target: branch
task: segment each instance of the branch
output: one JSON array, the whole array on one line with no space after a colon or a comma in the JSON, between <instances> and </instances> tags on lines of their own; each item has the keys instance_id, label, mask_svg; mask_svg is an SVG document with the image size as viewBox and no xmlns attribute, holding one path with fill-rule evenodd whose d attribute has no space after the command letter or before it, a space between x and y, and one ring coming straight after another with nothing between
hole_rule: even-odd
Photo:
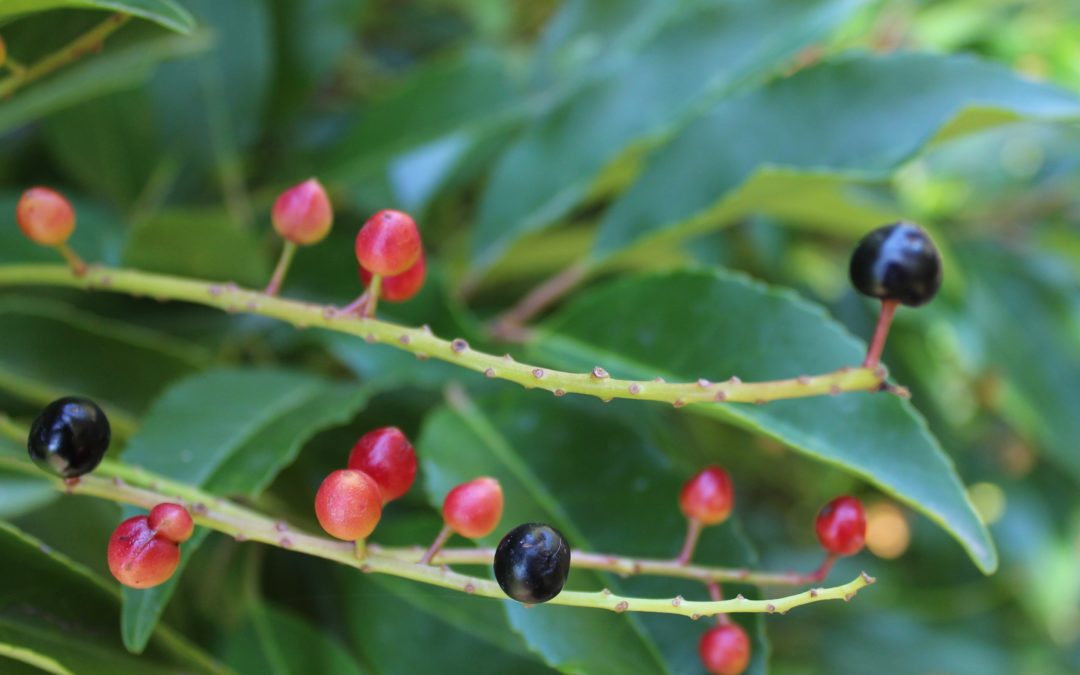
<instances>
[{"instance_id":1,"label":"branch","mask_svg":"<svg viewBox=\"0 0 1080 675\"><path fill-rule=\"evenodd\" d=\"M455 572L446 565L437 566L415 563L419 549L396 549L352 544L302 532L282 521L276 520L234 503L119 462L104 460L93 474L68 484L56 478L47 479L54 488L65 493L92 496L149 509L163 502L184 502L197 524L233 537L238 541L255 541L348 565L367 573L380 573L479 596L505 600L506 596L496 582ZM813 588L797 594L770 600L749 600L741 596L723 601L688 601L679 596L672 598L643 598L619 596L606 589L598 592L564 591L547 604L607 609L614 612L633 611L681 615L694 618L737 612L764 613L785 613L792 608L826 600L849 600L862 588L875 582L874 578L863 573L851 582L831 588ZM641 572L688 578L733 578L749 583L791 583L787 576L703 567L685 567L696 577L672 568L671 562L624 559L630 564L642 563ZM436 557L436 562L490 565L493 554L488 548L464 552L448 551ZM619 570L611 562L614 557L578 552L572 554L572 566L583 568ZM1 466L40 475L36 468L24 461L0 458Z\"/></svg>"},{"instance_id":2,"label":"branch","mask_svg":"<svg viewBox=\"0 0 1080 675\"><path fill-rule=\"evenodd\" d=\"M717 383L703 379L689 383L668 383L659 378L650 381L614 379L599 365L588 373L569 373L517 362L509 355L497 356L473 350L464 339L445 340L434 336L427 327L410 328L375 319L346 315L329 306L282 299L227 283L221 284L126 269L92 266L80 277L61 265L0 265L0 287L35 285L62 286L146 296L160 300L186 301L228 311L255 314L288 322L299 328L316 327L362 337L369 342L386 344L415 354L419 359L436 358L497 379L512 381L527 388L540 388L559 396L570 393L594 396L606 401L614 398L668 402L676 407L696 403L735 402L755 403L854 392L884 390L906 396L906 390L886 385L884 368L842 368L832 373L761 382L743 382L736 377Z\"/></svg>"},{"instance_id":3,"label":"branch","mask_svg":"<svg viewBox=\"0 0 1080 675\"><path fill-rule=\"evenodd\" d=\"M106 38L122 26L130 19L130 14L116 13L61 48L47 55L28 67L18 69L0 82L0 99L8 97L21 88L77 60L86 54L100 50Z\"/></svg>"}]
</instances>

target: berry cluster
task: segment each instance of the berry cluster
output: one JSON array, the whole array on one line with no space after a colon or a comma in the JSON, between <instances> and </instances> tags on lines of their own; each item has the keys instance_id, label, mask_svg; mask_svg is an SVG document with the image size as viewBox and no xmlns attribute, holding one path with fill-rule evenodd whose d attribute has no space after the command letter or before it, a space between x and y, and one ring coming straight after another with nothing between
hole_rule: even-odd
<instances>
[{"instance_id":1,"label":"berry cluster","mask_svg":"<svg viewBox=\"0 0 1080 675\"><path fill-rule=\"evenodd\" d=\"M194 523L190 514L183 506L173 503L161 503L152 508L148 515L135 516L124 521L115 530L108 543L107 559L109 568L114 577L125 586L140 589L161 585L171 577L179 565L180 555L179 544L189 539L194 530Z\"/></svg>"},{"instance_id":2,"label":"berry cluster","mask_svg":"<svg viewBox=\"0 0 1080 675\"><path fill-rule=\"evenodd\" d=\"M688 523L686 542L676 560L683 565L689 564L703 527L718 525L727 520L734 508L734 487L728 471L718 466L709 466L692 476L684 485L679 496L679 506ZM816 534L827 555L825 562L807 581L820 581L826 576L837 556L850 556L860 551L864 545L866 525L862 503L854 497L841 495L822 507L815 521ZM699 644L699 655L708 672L718 675L737 675L745 670L751 657L750 640L743 628L722 615L718 617L718 624L703 635ZM708 583L713 600L720 600L722 595L718 584Z\"/></svg>"},{"instance_id":3,"label":"berry cluster","mask_svg":"<svg viewBox=\"0 0 1080 675\"><path fill-rule=\"evenodd\" d=\"M379 299L397 303L409 301L422 289L426 276L426 260L419 231L413 218L404 212L387 209L376 213L363 224L356 237L355 250L361 283L367 290L355 301L341 310L342 314L349 313L372 317ZM270 211L273 229L285 240L285 246L265 291L269 295L276 295L280 289L297 247L314 245L325 239L333 227L334 215L332 203L323 185L313 177L281 192ZM76 274L83 275L88 267L67 244L75 228L75 212L70 202L57 191L41 186L26 189L16 206L16 220L26 237L38 244L55 248L62 254Z\"/></svg>"}]
</instances>

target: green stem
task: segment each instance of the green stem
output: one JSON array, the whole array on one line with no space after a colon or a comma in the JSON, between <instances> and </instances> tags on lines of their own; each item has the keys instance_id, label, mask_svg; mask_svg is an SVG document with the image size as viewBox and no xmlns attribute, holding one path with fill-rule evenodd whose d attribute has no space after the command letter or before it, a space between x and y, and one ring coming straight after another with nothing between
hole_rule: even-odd
<instances>
[{"instance_id":1,"label":"green stem","mask_svg":"<svg viewBox=\"0 0 1080 675\"><path fill-rule=\"evenodd\" d=\"M279 259L269 283L264 292L268 296L277 296L297 249L297 245L293 241L286 240Z\"/></svg>"},{"instance_id":2,"label":"green stem","mask_svg":"<svg viewBox=\"0 0 1080 675\"><path fill-rule=\"evenodd\" d=\"M47 479L54 488L65 493L92 496L148 509L163 502L184 502L196 523L243 541L255 541L348 565L364 572L380 573L499 600L507 598L495 582L454 572L446 564L491 564L492 549L444 550L433 557L437 566L414 562L421 549L366 546L315 536L231 502L134 467L106 460L91 474L69 485L57 478ZM636 611L682 615L694 618L732 612L784 613L794 607L824 600L847 599L875 580L864 573L849 583L830 588L818 588L772 600L747 600L741 597L717 602L692 602L676 598L648 598L622 597L605 590L599 592L565 591L549 603L621 611ZM680 565L675 561L620 558L583 552L572 553L572 565L577 568L715 581L729 579L751 584L785 584L818 581L809 575L775 574ZM4 458L0 462L4 467L41 475L29 462Z\"/></svg>"},{"instance_id":3,"label":"green stem","mask_svg":"<svg viewBox=\"0 0 1080 675\"><path fill-rule=\"evenodd\" d=\"M131 18L128 14L116 13L64 46L23 69L14 71L7 77L0 81L0 99L8 97L21 88L77 60L87 54L99 50L106 38L118 29Z\"/></svg>"},{"instance_id":4,"label":"green stem","mask_svg":"<svg viewBox=\"0 0 1080 675\"><path fill-rule=\"evenodd\" d=\"M589 395L608 400L616 398L667 402L677 407L697 403L734 402L763 403L777 400L886 389L905 396L906 391L886 386L883 368L842 368L831 373L764 382L743 382L736 377L717 383L702 380L688 383L669 383L659 380L628 380L613 378L600 365L587 373L569 373L516 362L509 356L496 356L473 350L463 339L443 340L424 328L411 328L373 319L343 315L332 307L276 298L229 283L213 283L165 275L92 265L83 276L75 276L64 266L50 265L0 265L0 287L39 285L63 286L144 296L162 300L186 301L234 312L244 312L283 320L301 328L314 327L360 336L369 342L381 343L416 354L419 359L436 358L496 378L511 381L528 388L540 388L559 396L569 393Z\"/></svg>"},{"instance_id":5,"label":"green stem","mask_svg":"<svg viewBox=\"0 0 1080 675\"><path fill-rule=\"evenodd\" d=\"M382 275L373 275L367 290L369 297L368 301L363 311L363 317L373 319L378 304L382 283Z\"/></svg>"}]
</instances>

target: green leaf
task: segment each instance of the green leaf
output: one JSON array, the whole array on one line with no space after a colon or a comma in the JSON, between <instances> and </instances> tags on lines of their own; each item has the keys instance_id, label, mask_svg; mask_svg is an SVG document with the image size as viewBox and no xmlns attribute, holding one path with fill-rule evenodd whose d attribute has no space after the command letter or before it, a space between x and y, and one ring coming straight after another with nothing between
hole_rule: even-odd
<instances>
[{"instance_id":1,"label":"green leaf","mask_svg":"<svg viewBox=\"0 0 1080 675\"><path fill-rule=\"evenodd\" d=\"M207 35L197 34L189 37L166 35L143 40L129 46L108 49L101 55L66 68L54 76L28 87L9 100L0 103L0 134L30 123L50 114L103 95L134 88L148 79L158 65L169 60L192 55L204 51L207 46Z\"/></svg>"},{"instance_id":2,"label":"green leaf","mask_svg":"<svg viewBox=\"0 0 1080 675\"><path fill-rule=\"evenodd\" d=\"M108 414L127 420L120 427L131 427L130 413L141 411L171 380L190 374L209 363L208 355L201 349L183 341L115 319L109 319L82 311L62 303L42 298L4 297L0 302L0 387L36 404L44 404L62 395L81 394L102 400ZM124 376L118 378L116 369L122 365Z\"/></svg>"},{"instance_id":3,"label":"green leaf","mask_svg":"<svg viewBox=\"0 0 1080 675\"><path fill-rule=\"evenodd\" d=\"M227 279L242 284L257 286L268 282L270 274L263 249L254 231L235 222L223 210L206 210L165 211L133 228L123 255L124 263L129 266L165 273L211 279Z\"/></svg>"},{"instance_id":4,"label":"green leaf","mask_svg":"<svg viewBox=\"0 0 1080 675\"><path fill-rule=\"evenodd\" d=\"M1005 391L998 407L1000 414L1031 438L1076 480L1080 482L1080 455L1075 444L1080 435L1080 418L1074 412L1080 402L1076 386L1080 379L1080 342L1076 334L1077 309L1071 305L1080 294L1080 283L1074 273L1052 259L1024 256L991 246L979 246L966 250L961 258L968 281L965 308L975 320L979 337L985 344L987 365L1004 377Z\"/></svg>"},{"instance_id":5,"label":"green leaf","mask_svg":"<svg viewBox=\"0 0 1080 675\"><path fill-rule=\"evenodd\" d=\"M225 662L241 673L265 673L275 675L288 675L292 673L314 673L359 674L367 672L337 640L300 616L266 602L257 602L248 606L248 621L234 634L228 637L223 657Z\"/></svg>"},{"instance_id":6,"label":"green leaf","mask_svg":"<svg viewBox=\"0 0 1080 675\"><path fill-rule=\"evenodd\" d=\"M624 416L595 401L539 400L529 393L517 392L472 403L455 398L454 406L442 408L428 417L418 443L426 490L433 506L455 485L483 474L498 478L507 496L502 526L483 542L493 546L508 529L522 522L541 521L554 525L568 538L572 549L611 552L635 556L661 557L678 552L686 526L675 501L680 485L693 470L680 464L680 451L668 446L668 440L646 432L659 422L652 413ZM617 615L565 607L541 606L530 609L508 600L504 604L512 625L550 666L580 673L687 672L697 668L696 643L703 629L690 629L682 617L646 617L634 614ZM645 579L621 580L582 570L572 571L569 587L594 590L607 587L617 591L651 596L682 593L689 597L705 594L696 584ZM697 560L713 564L740 565L754 562L733 521L706 532ZM765 650L759 633L753 672L763 672Z\"/></svg>"},{"instance_id":7,"label":"green leaf","mask_svg":"<svg viewBox=\"0 0 1080 675\"><path fill-rule=\"evenodd\" d=\"M591 256L600 260L659 235L683 237L716 228L749 211L770 212L776 202L790 202L778 214L798 218L798 203L791 204L783 182L773 184L768 176L756 178L755 173L780 169L784 178L793 172L844 177L858 181L882 181L929 143L1015 119L1059 120L1080 117L1080 99L1067 91L1025 80L1002 67L971 58L899 53L891 56L856 56L816 66L720 103L679 132L672 142L649 158L645 171L605 215ZM758 198L751 200L741 192L749 184ZM810 205L820 218L823 206L812 201Z\"/></svg>"},{"instance_id":8,"label":"green leaf","mask_svg":"<svg viewBox=\"0 0 1080 675\"><path fill-rule=\"evenodd\" d=\"M44 478L25 474L21 472L13 472L0 469L0 519L10 519L39 508L53 501L59 497L58 493ZM0 441L0 454L7 454L4 450L4 441ZM25 457L25 449L18 455L21 459Z\"/></svg>"},{"instance_id":9,"label":"green leaf","mask_svg":"<svg viewBox=\"0 0 1080 675\"><path fill-rule=\"evenodd\" d=\"M625 173L647 147L659 143L691 110L723 92L777 70L801 49L826 35L862 3L858 0L764 0L749 2L711 4L680 13L631 58L623 60L611 75L588 84L538 119L501 157L480 203L474 241L475 262L489 267L519 236L546 226L563 216L595 190L598 182L626 182L629 176L610 177L615 168ZM609 176L599 176L607 168Z\"/></svg>"},{"instance_id":10,"label":"green leaf","mask_svg":"<svg viewBox=\"0 0 1080 675\"><path fill-rule=\"evenodd\" d=\"M649 379L659 376L671 381L724 380L735 375L745 380L769 380L830 371L860 362L866 348L816 306L787 291L769 288L732 273L678 272L669 274L644 276L608 285L583 297L546 323L531 350L536 359L574 370L587 370L599 364L618 377ZM721 419L776 439L798 451L859 476L921 512L953 534L980 569L989 574L996 568L997 558L991 538L973 508L951 462L911 403L898 397L877 393L774 402L764 406L728 404L690 406L688 411Z\"/></svg>"},{"instance_id":11,"label":"green leaf","mask_svg":"<svg viewBox=\"0 0 1080 675\"><path fill-rule=\"evenodd\" d=\"M189 13L172 0L3 0L0 4L0 22L28 14L63 8L97 10L127 13L156 23L171 30L186 34L191 32L196 26L194 19Z\"/></svg>"},{"instance_id":12,"label":"green leaf","mask_svg":"<svg viewBox=\"0 0 1080 675\"><path fill-rule=\"evenodd\" d=\"M218 369L179 381L157 400L128 444L123 460L165 476L221 494L257 495L295 458L303 444L322 429L347 422L363 407L369 395L367 389L351 383L338 383L310 375L276 370ZM142 651L173 592L183 569L208 531L200 530L184 545L180 569L165 585L145 590L124 589L123 633L125 645L134 652Z\"/></svg>"},{"instance_id":13,"label":"green leaf","mask_svg":"<svg viewBox=\"0 0 1080 675\"><path fill-rule=\"evenodd\" d=\"M23 533L6 523L0 521L0 555L4 561L4 582L0 587L0 645L22 649L21 654L0 646L0 655L36 665L54 664L73 673L93 675L110 675L121 672L156 673L206 671L204 654L200 663L190 663L184 668L170 666L164 647L174 651L180 644L175 637L160 631L148 653L137 659L125 652L114 627L119 619L118 593L89 571L56 552L42 542ZM190 645L182 645L187 655L195 653Z\"/></svg>"}]
</instances>

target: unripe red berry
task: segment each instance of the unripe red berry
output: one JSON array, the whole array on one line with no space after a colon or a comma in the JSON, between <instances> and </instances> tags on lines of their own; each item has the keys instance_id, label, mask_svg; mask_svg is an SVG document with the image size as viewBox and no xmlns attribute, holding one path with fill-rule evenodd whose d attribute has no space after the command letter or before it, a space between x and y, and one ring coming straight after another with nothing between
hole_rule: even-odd
<instances>
[{"instance_id":1,"label":"unripe red berry","mask_svg":"<svg viewBox=\"0 0 1080 675\"><path fill-rule=\"evenodd\" d=\"M714 627L703 635L699 644L699 655L707 671L713 675L738 675L744 672L749 663L751 652L750 642L746 633L739 625L731 623Z\"/></svg>"},{"instance_id":2,"label":"unripe red berry","mask_svg":"<svg viewBox=\"0 0 1080 675\"><path fill-rule=\"evenodd\" d=\"M426 261L422 250L420 256L412 266L402 273L382 278L379 295L381 299L391 302L405 302L414 297L422 288L426 275ZM372 273L360 266L360 277L365 288L371 283Z\"/></svg>"},{"instance_id":3,"label":"unripe red berry","mask_svg":"<svg viewBox=\"0 0 1080 675\"><path fill-rule=\"evenodd\" d=\"M159 535L177 544L182 543L190 538L194 529L194 522L189 512L182 505L171 503L157 504L148 514L148 525Z\"/></svg>"},{"instance_id":4,"label":"unripe red berry","mask_svg":"<svg viewBox=\"0 0 1080 675\"><path fill-rule=\"evenodd\" d=\"M445 497L442 509L443 517L446 523L455 533L468 538L481 538L493 532L501 519L504 503L502 487L496 479L488 477L481 477L455 487Z\"/></svg>"},{"instance_id":5,"label":"unripe red berry","mask_svg":"<svg viewBox=\"0 0 1080 675\"><path fill-rule=\"evenodd\" d=\"M318 180L311 178L283 192L275 201L272 211L272 221L275 229L284 239L300 245L308 245L316 243L325 238L331 229L333 218L332 206L325 190Z\"/></svg>"},{"instance_id":6,"label":"unripe red berry","mask_svg":"<svg viewBox=\"0 0 1080 675\"><path fill-rule=\"evenodd\" d=\"M706 525L715 525L721 523L727 519L733 507L734 491L730 475L720 466L710 466L701 471L686 482L681 491L679 499L680 509L687 518L695 519Z\"/></svg>"},{"instance_id":7,"label":"unripe red berry","mask_svg":"<svg viewBox=\"0 0 1080 675\"><path fill-rule=\"evenodd\" d=\"M144 515L131 518L121 523L114 532L109 541L107 555L108 565L113 576L125 586L142 589L156 586L168 580L176 570L180 559L180 551L178 545L166 537L156 533L149 523L149 518Z\"/></svg>"},{"instance_id":8,"label":"unripe red berry","mask_svg":"<svg viewBox=\"0 0 1080 675\"><path fill-rule=\"evenodd\" d=\"M19 227L28 238L38 244L49 246L57 246L66 242L75 228L75 212L69 201L60 193L45 187L33 187L24 192L17 204L16 215Z\"/></svg>"},{"instance_id":9,"label":"unripe red berry","mask_svg":"<svg viewBox=\"0 0 1080 675\"><path fill-rule=\"evenodd\" d=\"M864 510L861 501L851 496L841 496L832 500L821 509L817 516L815 526L817 536L822 546L831 553L843 556L853 555L864 547L866 532L866 523Z\"/></svg>"},{"instance_id":10,"label":"unripe red berry","mask_svg":"<svg viewBox=\"0 0 1080 675\"><path fill-rule=\"evenodd\" d=\"M382 498L378 484L368 475L360 470L336 470L328 475L318 490L315 501L315 509L319 523L328 534L346 541L353 541L366 538L373 532L381 517Z\"/></svg>"},{"instance_id":11,"label":"unripe red berry","mask_svg":"<svg viewBox=\"0 0 1080 675\"><path fill-rule=\"evenodd\" d=\"M421 237L414 221L408 214L393 210L384 210L378 212L367 221L360 230L355 240L355 252L360 265L372 273L387 277L403 273L415 263L421 254Z\"/></svg>"},{"instance_id":12,"label":"unripe red berry","mask_svg":"<svg viewBox=\"0 0 1080 675\"><path fill-rule=\"evenodd\" d=\"M409 490L414 481L417 470L417 460L413 447L403 432L396 427L382 427L364 434L353 447L348 460L348 468L366 473L380 486L384 503L401 497Z\"/></svg>"}]
</instances>

